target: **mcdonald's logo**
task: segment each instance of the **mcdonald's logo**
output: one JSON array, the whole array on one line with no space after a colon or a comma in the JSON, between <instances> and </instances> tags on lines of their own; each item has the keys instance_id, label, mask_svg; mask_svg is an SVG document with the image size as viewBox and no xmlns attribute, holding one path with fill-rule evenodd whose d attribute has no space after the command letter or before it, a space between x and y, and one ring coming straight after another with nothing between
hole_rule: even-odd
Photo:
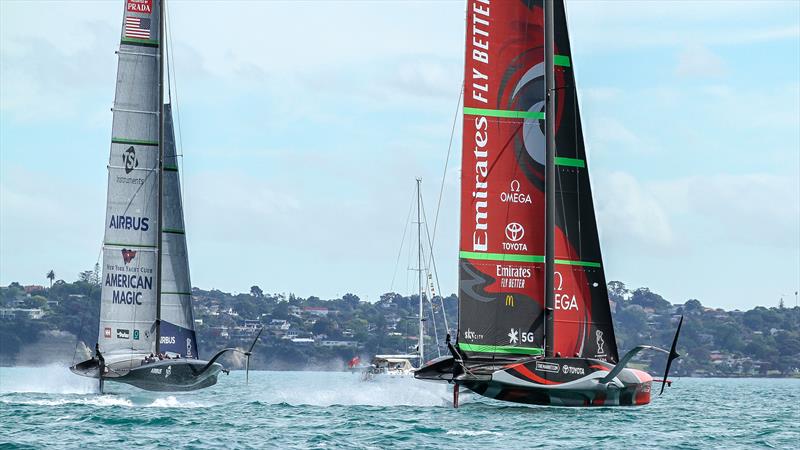
<instances>
[{"instance_id":1,"label":"mcdonald's logo","mask_svg":"<svg viewBox=\"0 0 800 450\"><path fill-rule=\"evenodd\" d=\"M513 295L507 294L505 298L505 305L507 306L514 307L514 299Z\"/></svg>"}]
</instances>

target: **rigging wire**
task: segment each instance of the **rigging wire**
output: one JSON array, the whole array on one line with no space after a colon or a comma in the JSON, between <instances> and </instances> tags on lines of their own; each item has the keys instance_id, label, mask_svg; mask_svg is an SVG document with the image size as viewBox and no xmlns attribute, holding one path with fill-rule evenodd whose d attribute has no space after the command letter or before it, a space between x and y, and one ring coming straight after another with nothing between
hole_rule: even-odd
<instances>
[{"instance_id":1,"label":"rigging wire","mask_svg":"<svg viewBox=\"0 0 800 450\"><path fill-rule=\"evenodd\" d=\"M77 335L75 341L75 346L72 359L72 366L76 365L75 357L77 354L77 352L79 345L82 341L81 340L81 336L83 332L84 325L86 316L85 314L81 314L81 324Z\"/></svg>"},{"instance_id":2,"label":"rigging wire","mask_svg":"<svg viewBox=\"0 0 800 450\"><path fill-rule=\"evenodd\" d=\"M172 40L172 35L169 17L168 3L166 1L164 5L165 11L165 24L167 47L169 56L166 60L168 81L167 86L168 95L171 105L174 109L173 132L176 149L176 161L180 166L179 175L181 190L181 199L185 199L185 184L183 158L181 117L179 107L178 82L174 64ZM174 84L175 96L175 101L172 103L172 84ZM177 124L177 135L175 135L175 127Z\"/></svg>"},{"instance_id":3,"label":"rigging wire","mask_svg":"<svg viewBox=\"0 0 800 450\"><path fill-rule=\"evenodd\" d=\"M436 342L437 356L441 357L440 341L438 337L438 330L436 322L436 318L433 303L431 300L432 296L428 295L428 277L429 273L426 266L425 277L426 283L425 292L427 303L428 304L431 316L431 320L433 327L435 342ZM420 249L423 253L423 261L424 259L424 249L422 245L420 245ZM427 222L426 224L426 232L427 230Z\"/></svg>"},{"instance_id":4,"label":"rigging wire","mask_svg":"<svg viewBox=\"0 0 800 450\"><path fill-rule=\"evenodd\" d=\"M446 312L441 294L441 288L439 284L438 273L435 261L433 245L433 241L428 228L427 223L427 219L425 211L424 203L424 199L421 200L423 206L422 210L424 219L426 224L426 234L428 238L428 242L430 247L430 266L432 269L434 277L436 281L437 287L438 292L440 293L439 298L442 310L442 316L443 314L445 328L449 334L450 330L447 319Z\"/></svg>"},{"instance_id":5,"label":"rigging wire","mask_svg":"<svg viewBox=\"0 0 800 450\"><path fill-rule=\"evenodd\" d=\"M428 304L430 312L430 318L432 323L437 352L437 356L441 357L442 343L439 338L438 332L438 328L436 314L436 309L433 300L433 295L429 295L426 291L426 303Z\"/></svg>"},{"instance_id":6,"label":"rigging wire","mask_svg":"<svg viewBox=\"0 0 800 450\"><path fill-rule=\"evenodd\" d=\"M435 239L438 225L438 221L446 178L448 165L452 147L455 129L459 115L459 107L463 98L464 86L463 81L460 89L453 121L444 168L440 188L437 204L434 222L432 243Z\"/></svg>"},{"instance_id":7,"label":"rigging wire","mask_svg":"<svg viewBox=\"0 0 800 450\"><path fill-rule=\"evenodd\" d=\"M410 204L408 213L406 218L404 222L404 226L403 233L400 246L398 252L396 263L393 273L392 282L391 281L389 292L393 292L393 288L396 277L397 271L398 266L399 268L399 262L401 257L407 231L410 220L410 217L413 210L413 197Z\"/></svg>"},{"instance_id":8,"label":"rigging wire","mask_svg":"<svg viewBox=\"0 0 800 450\"><path fill-rule=\"evenodd\" d=\"M426 232L429 241L431 262L433 269L433 273L436 281L437 289L440 294L440 300L445 327L449 334L450 330L447 320L446 312L441 294L442 292L438 276L438 271L436 270L433 247L438 227L438 221L447 173L457 121L459 116L459 108L462 102L464 90L464 83L462 82L457 100L448 146L437 203L432 236L427 226L427 217L426 220ZM423 206L423 215L425 213Z\"/></svg>"}]
</instances>

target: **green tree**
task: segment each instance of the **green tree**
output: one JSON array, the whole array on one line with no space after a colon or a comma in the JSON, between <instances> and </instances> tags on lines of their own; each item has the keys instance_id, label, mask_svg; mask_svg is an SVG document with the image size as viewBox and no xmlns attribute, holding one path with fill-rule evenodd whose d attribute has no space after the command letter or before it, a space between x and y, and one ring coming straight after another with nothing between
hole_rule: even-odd
<instances>
[{"instance_id":1,"label":"green tree","mask_svg":"<svg viewBox=\"0 0 800 450\"><path fill-rule=\"evenodd\" d=\"M330 337L338 335L338 327L330 318L324 317L316 321L312 327L313 334L324 334Z\"/></svg>"},{"instance_id":2,"label":"green tree","mask_svg":"<svg viewBox=\"0 0 800 450\"><path fill-rule=\"evenodd\" d=\"M55 273L53 269L51 269L51 270L47 272L46 277L49 280L50 288L52 288L53 282L55 278Z\"/></svg>"},{"instance_id":3,"label":"green tree","mask_svg":"<svg viewBox=\"0 0 800 450\"><path fill-rule=\"evenodd\" d=\"M776 334L775 339L777 345L777 349L780 354L790 356L800 354L800 336L796 333L793 334L785 331L781 331Z\"/></svg>"},{"instance_id":4,"label":"green tree","mask_svg":"<svg viewBox=\"0 0 800 450\"><path fill-rule=\"evenodd\" d=\"M703 312L703 307L700 301L696 299L691 299L686 301L683 307L685 313L694 313L699 314Z\"/></svg>"},{"instance_id":5,"label":"green tree","mask_svg":"<svg viewBox=\"0 0 800 450\"><path fill-rule=\"evenodd\" d=\"M86 270L88 271L83 271L79 273L79 281L84 282L89 284L93 284L94 282L94 271L92 270Z\"/></svg>"},{"instance_id":6,"label":"green tree","mask_svg":"<svg viewBox=\"0 0 800 450\"><path fill-rule=\"evenodd\" d=\"M770 323L769 319L765 317L766 315L766 308L760 307L756 307L755 309L744 312L743 321L744 325L753 330L759 331L763 331L767 328Z\"/></svg>"},{"instance_id":7,"label":"green tree","mask_svg":"<svg viewBox=\"0 0 800 450\"><path fill-rule=\"evenodd\" d=\"M289 306L290 306L288 302L279 302L275 307L272 312L272 317L275 319L284 319L284 320L289 318Z\"/></svg>"},{"instance_id":8,"label":"green tree","mask_svg":"<svg viewBox=\"0 0 800 450\"><path fill-rule=\"evenodd\" d=\"M657 311L662 311L671 307L671 304L658 294L652 292L647 288L639 288L633 292L630 303L642 306L644 308L652 308Z\"/></svg>"},{"instance_id":9,"label":"green tree","mask_svg":"<svg viewBox=\"0 0 800 450\"><path fill-rule=\"evenodd\" d=\"M21 347L22 342L18 333L11 329L0 329L0 356L12 357L18 353Z\"/></svg>"},{"instance_id":10,"label":"green tree","mask_svg":"<svg viewBox=\"0 0 800 450\"><path fill-rule=\"evenodd\" d=\"M36 308L42 308L46 306L47 304L47 298L43 296L39 295L33 295L28 302L29 305Z\"/></svg>"},{"instance_id":11,"label":"green tree","mask_svg":"<svg viewBox=\"0 0 800 450\"><path fill-rule=\"evenodd\" d=\"M355 308L359 305L360 299L359 297L353 294L349 293L347 293L342 298L345 304L346 304L351 308Z\"/></svg>"}]
</instances>

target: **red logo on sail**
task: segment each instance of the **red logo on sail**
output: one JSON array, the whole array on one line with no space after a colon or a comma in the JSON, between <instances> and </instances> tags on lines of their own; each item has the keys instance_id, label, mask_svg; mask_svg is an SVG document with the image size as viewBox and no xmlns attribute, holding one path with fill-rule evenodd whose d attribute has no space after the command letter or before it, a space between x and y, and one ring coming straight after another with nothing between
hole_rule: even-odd
<instances>
[{"instance_id":1,"label":"red logo on sail","mask_svg":"<svg viewBox=\"0 0 800 450\"><path fill-rule=\"evenodd\" d=\"M127 11L132 12L139 13L143 13L150 14L152 11L152 0L127 0Z\"/></svg>"},{"instance_id":2,"label":"red logo on sail","mask_svg":"<svg viewBox=\"0 0 800 450\"><path fill-rule=\"evenodd\" d=\"M136 255L137 252L132 250L126 249L122 249L122 254L123 260L126 265L132 261Z\"/></svg>"},{"instance_id":3,"label":"red logo on sail","mask_svg":"<svg viewBox=\"0 0 800 450\"><path fill-rule=\"evenodd\" d=\"M111 338L111 328L106 327L105 329L104 327L104 337L107 338Z\"/></svg>"}]
</instances>

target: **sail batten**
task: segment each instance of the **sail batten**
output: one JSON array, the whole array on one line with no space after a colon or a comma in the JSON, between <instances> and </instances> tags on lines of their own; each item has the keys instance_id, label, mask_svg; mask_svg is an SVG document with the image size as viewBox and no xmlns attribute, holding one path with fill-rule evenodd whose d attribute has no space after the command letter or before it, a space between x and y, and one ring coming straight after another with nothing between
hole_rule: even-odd
<instances>
[{"instance_id":1,"label":"sail batten","mask_svg":"<svg viewBox=\"0 0 800 450\"><path fill-rule=\"evenodd\" d=\"M501 109L489 109L483 108L465 107L463 111L465 115L510 118L535 119L544 119L546 115L542 112L536 111L525 111Z\"/></svg>"}]
</instances>

